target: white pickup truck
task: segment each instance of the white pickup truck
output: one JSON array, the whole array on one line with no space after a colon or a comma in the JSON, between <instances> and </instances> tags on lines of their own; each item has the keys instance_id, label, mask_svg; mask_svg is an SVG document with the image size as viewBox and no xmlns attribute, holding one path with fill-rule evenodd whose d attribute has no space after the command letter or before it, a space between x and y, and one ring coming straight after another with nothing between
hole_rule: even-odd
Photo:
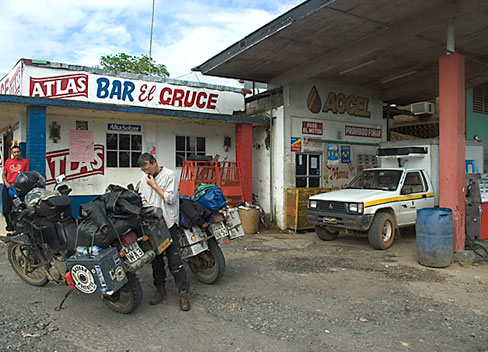
<instances>
[{"instance_id":1,"label":"white pickup truck","mask_svg":"<svg viewBox=\"0 0 488 352\"><path fill-rule=\"evenodd\" d=\"M415 225L418 209L433 207L438 205L438 191L439 187L438 176L438 139L395 142L382 142L378 151L377 156L380 161L380 168L367 169L360 172L344 189L316 195L310 197L307 210L307 221L314 225L318 237L326 242L337 238L341 230L367 231L370 245L376 249L387 249L392 245L395 234L400 227ZM470 165L483 165L483 151L482 144L476 141L466 141L466 155Z\"/></svg>"}]
</instances>

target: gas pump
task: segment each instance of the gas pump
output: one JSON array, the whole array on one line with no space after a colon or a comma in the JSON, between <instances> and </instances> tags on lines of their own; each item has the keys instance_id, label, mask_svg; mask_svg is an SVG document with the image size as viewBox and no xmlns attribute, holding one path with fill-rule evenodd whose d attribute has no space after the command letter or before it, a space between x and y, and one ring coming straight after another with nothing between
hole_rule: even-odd
<instances>
[{"instance_id":1,"label":"gas pump","mask_svg":"<svg viewBox=\"0 0 488 352\"><path fill-rule=\"evenodd\" d=\"M479 174L467 174L466 177L466 222L466 237L472 242L474 241L488 239L488 178L484 178Z\"/></svg>"}]
</instances>

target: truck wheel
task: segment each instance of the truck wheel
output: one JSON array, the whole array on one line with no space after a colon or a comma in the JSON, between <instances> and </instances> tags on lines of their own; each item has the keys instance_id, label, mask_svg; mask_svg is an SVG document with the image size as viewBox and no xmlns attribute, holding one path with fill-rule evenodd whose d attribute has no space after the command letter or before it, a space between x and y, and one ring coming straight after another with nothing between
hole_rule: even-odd
<instances>
[{"instance_id":1,"label":"truck wheel","mask_svg":"<svg viewBox=\"0 0 488 352\"><path fill-rule=\"evenodd\" d=\"M374 249L378 249L382 250L387 249L392 245L394 237L395 231L395 222L393 217L390 213L386 212L380 212L375 215L374 219L370 228L368 232L368 237L369 243Z\"/></svg>"},{"instance_id":2,"label":"truck wheel","mask_svg":"<svg viewBox=\"0 0 488 352\"><path fill-rule=\"evenodd\" d=\"M320 226L315 226L315 231L319 239L323 240L324 241L330 241L334 240L338 237L339 233L338 231L336 232L329 231L326 227Z\"/></svg>"}]
</instances>

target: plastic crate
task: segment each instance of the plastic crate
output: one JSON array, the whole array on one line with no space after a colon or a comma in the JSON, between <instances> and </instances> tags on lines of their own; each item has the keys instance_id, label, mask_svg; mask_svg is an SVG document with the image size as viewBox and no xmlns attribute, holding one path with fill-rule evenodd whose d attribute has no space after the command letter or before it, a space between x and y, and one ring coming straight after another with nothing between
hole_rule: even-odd
<instances>
[{"instance_id":1,"label":"plastic crate","mask_svg":"<svg viewBox=\"0 0 488 352\"><path fill-rule=\"evenodd\" d=\"M287 188L285 191L285 226L287 229L291 229L295 231L309 229L313 229L315 226L307 222L306 213L309 197L316 194L328 192L332 190L331 188Z\"/></svg>"}]
</instances>

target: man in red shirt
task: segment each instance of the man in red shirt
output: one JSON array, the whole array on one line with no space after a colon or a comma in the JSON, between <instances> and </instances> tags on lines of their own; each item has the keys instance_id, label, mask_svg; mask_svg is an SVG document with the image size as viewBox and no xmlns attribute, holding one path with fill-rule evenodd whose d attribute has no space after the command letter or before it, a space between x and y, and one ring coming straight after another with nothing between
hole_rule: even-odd
<instances>
[{"instance_id":1,"label":"man in red shirt","mask_svg":"<svg viewBox=\"0 0 488 352\"><path fill-rule=\"evenodd\" d=\"M10 218L10 214L12 209L13 204L11 198L9 197L8 190L14 183L18 175L25 171L29 171L29 161L21 157L21 149L18 145L11 146L11 153L13 157L5 161L2 176L4 186L2 191L3 213L5 217L7 225L6 229L9 233L15 230Z\"/></svg>"}]
</instances>

